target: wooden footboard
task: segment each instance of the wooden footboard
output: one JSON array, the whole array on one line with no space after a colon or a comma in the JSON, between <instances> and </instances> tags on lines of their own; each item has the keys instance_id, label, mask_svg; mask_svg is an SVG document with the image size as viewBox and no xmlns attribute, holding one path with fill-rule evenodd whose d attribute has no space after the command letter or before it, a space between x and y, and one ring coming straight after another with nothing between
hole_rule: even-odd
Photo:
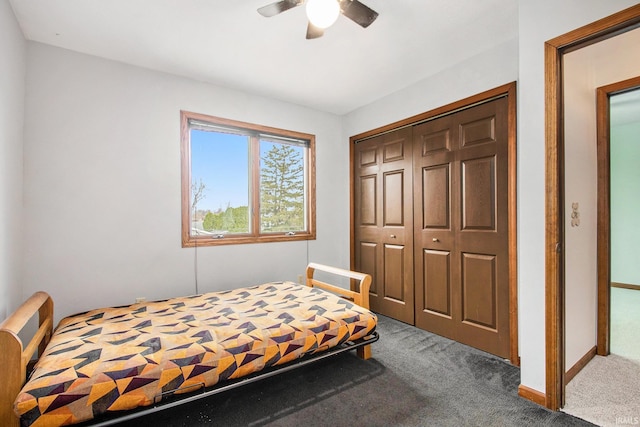
<instances>
[{"instance_id":1,"label":"wooden footboard","mask_svg":"<svg viewBox=\"0 0 640 427\"><path fill-rule=\"evenodd\" d=\"M19 426L19 420L13 410L13 402L26 380L27 366L37 349L40 355L44 350L50 339L53 327L53 302L49 295L44 292L37 292L18 308L13 314L0 324L0 425L10 427ZM39 316L39 328L25 349L18 334L28 322L37 312Z\"/></svg>"},{"instance_id":2,"label":"wooden footboard","mask_svg":"<svg viewBox=\"0 0 640 427\"><path fill-rule=\"evenodd\" d=\"M370 275L334 267L314 263L310 263L307 267L306 272L306 285L312 287L318 287L331 292L342 296L352 301L359 306L369 309L369 291L372 279ZM359 291L354 291L346 289L314 279L314 274L316 270L326 272L335 275L349 278L356 282L355 288ZM357 349L358 356L365 360L371 358L371 351L370 344Z\"/></svg>"}]
</instances>

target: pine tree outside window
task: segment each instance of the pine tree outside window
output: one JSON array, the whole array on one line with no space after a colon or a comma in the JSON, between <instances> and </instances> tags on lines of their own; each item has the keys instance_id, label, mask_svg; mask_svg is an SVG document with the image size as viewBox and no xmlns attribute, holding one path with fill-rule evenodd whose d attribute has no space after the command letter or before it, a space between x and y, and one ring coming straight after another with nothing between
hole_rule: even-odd
<instances>
[{"instance_id":1,"label":"pine tree outside window","mask_svg":"<svg viewBox=\"0 0 640 427\"><path fill-rule=\"evenodd\" d=\"M182 247L315 239L315 139L313 135L181 111L182 196Z\"/></svg>"}]
</instances>

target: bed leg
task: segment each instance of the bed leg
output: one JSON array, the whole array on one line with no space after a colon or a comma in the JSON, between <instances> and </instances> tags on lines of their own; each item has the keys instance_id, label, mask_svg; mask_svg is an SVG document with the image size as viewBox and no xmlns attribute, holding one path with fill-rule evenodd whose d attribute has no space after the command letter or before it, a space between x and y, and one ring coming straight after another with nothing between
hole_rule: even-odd
<instances>
[{"instance_id":1,"label":"bed leg","mask_svg":"<svg viewBox=\"0 0 640 427\"><path fill-rule=\"evenodd\" d=\"M371 349L370 345L364 345L366 346L359 347L356 349L357 353L357 356L363 359L364 360L371 358Z\"/></svg>"}]
</instances>

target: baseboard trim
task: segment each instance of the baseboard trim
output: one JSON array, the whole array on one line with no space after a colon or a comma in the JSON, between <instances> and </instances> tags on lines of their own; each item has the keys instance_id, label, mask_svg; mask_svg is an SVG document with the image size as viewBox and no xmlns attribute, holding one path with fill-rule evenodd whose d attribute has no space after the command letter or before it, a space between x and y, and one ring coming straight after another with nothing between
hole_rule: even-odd
<instances>
[{"instance_id":1,"label":"baseboard trim","mask_svg":"<svg viewBox=\"0 0 640 427\"><path fill-rule=\"evenodd\" d=\"M591 349L579 360L565 373L565 384L568 384L595 356L597 351L597 347L595 346Z\"/></svg>"},{"instance_id":2,"label":"baseboard trim","mask_svg":"<svg viewBox=\"0 0 640 427\"><path fill-rule=\"evenodd\" d=\"M544 393L538 391L528 387L520 384L518 388L518 395L523 398L530 400L537 404L542 406L546 406L546 397Z\"/></svg>"},{"instance_id":3,"label":"baseboard trim","mask_svg":"<svg viewBox=\"0 0 640 427\"><path fill-rule=\"evenodd\" d=\"M633 284L629 284L616 282L611 282L611 287L621 288L637 290L640 290L640 285Z\"/></svg>"}]
</instances>

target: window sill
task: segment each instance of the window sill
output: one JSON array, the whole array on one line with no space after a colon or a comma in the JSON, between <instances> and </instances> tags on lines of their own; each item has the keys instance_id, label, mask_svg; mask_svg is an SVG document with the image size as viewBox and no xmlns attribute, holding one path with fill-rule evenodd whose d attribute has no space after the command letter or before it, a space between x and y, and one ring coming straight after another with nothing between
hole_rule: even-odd
<instances>
[{"instance_id":1,"label":"window sill","mask_svg":"<svg viewBox=\"0 0 640 427\"><path fill-rule=\"evenodd\" d=\"M273 235L251 236L226 236L222 238L183 236L182 243L182 248L199 247L212 246L261 243L283 242L312 240L316 239L316 233L304 233L300 232L293 235L285 235L281 234Z\"/></svg>"}]
</instances>

